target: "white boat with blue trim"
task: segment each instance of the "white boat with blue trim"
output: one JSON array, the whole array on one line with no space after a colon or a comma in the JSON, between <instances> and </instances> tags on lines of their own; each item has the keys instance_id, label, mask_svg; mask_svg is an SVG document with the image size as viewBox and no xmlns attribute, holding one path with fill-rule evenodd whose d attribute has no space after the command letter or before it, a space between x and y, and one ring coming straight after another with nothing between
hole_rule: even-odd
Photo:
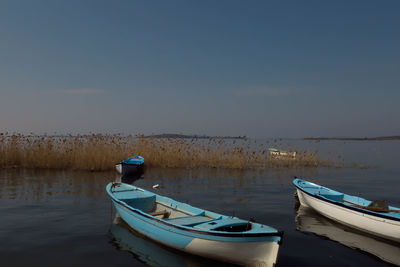
<instances>
[{"instance_id":1,"label":"white boat with blue trim","mask_svg":"<svg viewBox=\"0 0 400 267\"><path fill-rule=\"evenodd\" d=\"M269 148L269 153L271 157L276 158L283 158L288 159L292 158L292 159L296 158L296 152L294 151L287 151L274 148Z\"/></svg>"},{"instance_id":2,"label":"white boat with blue trim","mask_svg":"<svg viewBox=\"0 0 400 267\"><path fill-rule=\"evenodd\" d=\"M386 204L381 201L370 201L360 197L348 195L336 191L301 179L295 179L293 182L297 189L297 194L301 205L312 208L319 213L333 220L362 231L378 236L398 242L400 242L400 209Z\"/></svg>"},{"instance_id":3,"label":"white boat with blue trim","mask_svg":"<svg viewBox=\"0 0 400 267\"><path fill-rule=\"evenodd\" d=\"M276 263L280 244L282 240L283 233L269 226L264 225L234 217L227 216L194 207L131 185L122 183L109 183L106 189L118 213L125 222L135 230L153 240L170 247L189 253L218 260L246 266L272 266Z\"/></svg>"}]
</instances>

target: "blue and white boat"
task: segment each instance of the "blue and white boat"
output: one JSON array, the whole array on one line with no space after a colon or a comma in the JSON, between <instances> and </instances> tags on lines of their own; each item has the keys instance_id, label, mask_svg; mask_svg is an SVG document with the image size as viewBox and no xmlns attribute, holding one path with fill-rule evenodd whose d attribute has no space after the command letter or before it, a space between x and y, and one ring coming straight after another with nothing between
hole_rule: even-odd
<instances>
[{"instance_id":1,"label":"blue and white boat","mask_svg":"<svg viewBox=\"0 0 400 267\"><path fill-rule=\"evenodd\" d=\"M370 201L360 197L356 196L347 195L316 184L296 178L293 182L297 189L297 194L301 205L312 208L319 213L333 220L362 231L378 236L398 242L400 242L400 209L386 204L381 201Z\"/></svg>"},{"instance_id":2,"label":"blue and white boat","mask_svg":"<svg viewBox=\"0 0 400 267\"><path fill-rule=\"evenodd\" d=\"M283 233L271 227L234 217L227 216L194 207L153 193L132 185L121 183L109 183L106 189L119 215L130 227L149 238L164 245L189 253L218 260L246 266L273 266L276 262Z\"/></svg>"},{"instance_id":3,"label":"blue and white boat","mask_svg":"<svg viewBox=\"0 0 400 267\"><path fill-rule=\"evenodd\" d=\"M144 160L145 159L141 156L137 155L137 156L132 157L122 161L117 164L116 163L116 168L117 172L123 176L123 177L135 175L139 174L143 172Z\"/></svg>"}]
</instances>

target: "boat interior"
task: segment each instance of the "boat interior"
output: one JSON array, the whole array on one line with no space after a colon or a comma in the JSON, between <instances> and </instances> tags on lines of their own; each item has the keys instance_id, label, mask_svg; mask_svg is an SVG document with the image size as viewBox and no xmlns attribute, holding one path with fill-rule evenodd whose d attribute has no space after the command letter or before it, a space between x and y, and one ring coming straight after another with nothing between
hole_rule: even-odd
<instances>
[{"instance_id":1,"label":"boat interior","mask_svg":"<svg viewBox=\"0 0 400 267\"><path fill-rule=\"evenodd\" d=\"M344 200L344 194L327 188L326 188L312 183L299 181L298 184L301 188L306 190L308 192L315 195L319 195L328 199L339 202L343 202Z\"/></svg>"},{"instance_id":2,"label":"boat interior","mask_svg":"<svg viewBox=\"0 0 400 267\"><path fill-rule=\"evenodd\" d=\"M155 195L148 195L142 194L142 197L128 198L121 198L120 200L132 207L140 210L150 215L170 223L182 226L191 227L195 229L216 231L233 232L244 232L253 230L258 231L254 229L254 225L251 221L247 221L232 217L222 215L212 212L196 208L184 203L178 202L168 198ZM269 229L263 229L264 231Z\"/></svg>"}]
</instances>

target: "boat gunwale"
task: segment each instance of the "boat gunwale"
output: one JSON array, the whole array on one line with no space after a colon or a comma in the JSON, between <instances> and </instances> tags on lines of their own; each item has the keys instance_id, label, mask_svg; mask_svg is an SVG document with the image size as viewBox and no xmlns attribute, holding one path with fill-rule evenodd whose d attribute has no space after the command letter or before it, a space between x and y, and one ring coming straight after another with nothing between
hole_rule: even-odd
<instances>
[{"instance_id":1,"label":"boat gunwale","mask_svg":"<svg viewBox=\"0 0 400 267\"><path fill-rule=\"evenodd\" d=\"M120 165L118 164L125 165L123 164L128 165L135 165L137 166L144 165L144 158L142 156L138 155L136 156L134 156L130 158L123 160L115 164L116 165ZM125 162L128 160L132 158L136 158L139 157L139 160L136 162Z\"/></svg>"},{"instance_id":2,"label":"boat gunwale","mask_svg":"<svg viewBox=\"0 0 400 267\"><path fill-rule=\"evenodd\" d=\"M227 237L234 237L238 238L245 237L261 237L276 236L281 238L281 240L276 242L281 242L284 232L282 231L276 230L276 232L253 233L235 232L220 232L210 230L208 231L197 229L192 228L194 227L189 227L175 224L151 215L140 210L132 207L125 203L125 202L118 199L113 195L111 190L111 195L109 191L108 193L114 201L131 211L141 216L151 220L180 230L197 234L216 236ZM156 195L158 195L147 190L143 190ZM112 184L111 189L114 185L116 184ZM133 187L138 189L138 187ZM271 228L273 227L267 226ZM142 190L144 189L139 189Z\"/></svg>"},{"instance_id":3,"label":"boat gunwale","mask_svg":"<svg viewBox=\"0 0 400 267\"><path fill-rule=\"evenodd\" d=\"M300 190L310 196L337 206L343 207L347 209L362 213L368 214L369 215L386 219L395 221L400 222L400 218L390 216L385 214L372 211L371 211L353 206L347 205L341 202L335 201L306 191L293 182L296 188ZM303 181L305 180L298 179L297 180ZM325 187L324 188L331 190L333 190Z\"/></svg>"}]
</instances>

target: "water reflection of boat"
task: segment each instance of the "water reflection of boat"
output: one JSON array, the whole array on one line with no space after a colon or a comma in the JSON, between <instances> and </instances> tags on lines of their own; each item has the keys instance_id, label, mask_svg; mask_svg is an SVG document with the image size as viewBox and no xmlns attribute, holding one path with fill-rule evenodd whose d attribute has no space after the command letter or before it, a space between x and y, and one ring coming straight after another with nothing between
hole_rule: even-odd
<instances>
[{"instance_id":1,"label":"water reflection of boat","mask_svg":"<svg viewBox=\"0 0 400 267\"><path fill-rule=\"evenodd\" d=\"M134 176L143 173L144 163L144 158L141 156L136 156L132 157L122 161L115 165L117 172L123 176L123 177Z\"/></svg>"},{"instance_id":2,"label":"water reflection of boat","mask_svg":"<svg viewBox=\"0 0 400 267\"><path fill-rule=\"evenodd\" d=\"M359 232L350 228L335 222L317 213L313 210L304 206L300 206L297 212L296 221L296 229L303 232L310 232L320 236L326 237L332 240L354 249L358 249L374 255L379 258L387 262L398 265L400 266L400 247L397 243L367 235L363 232Z\"/></svg>"},{"instance_id":3,"label":"water reflection of boat","mask_svg":"<svg viewBox=\"0 0 400 267\"><path fill-rule=\"evenodd\" d=\"M125 176L121 176L119 181L124 183L131 184L132 184L138 180L143 178L143 173L136 173L136 174Z\"/></svg>"},{"instance_id":4,"label":"water reflection of boat","mask_svg":"<svg viewBox=\"0 0 400 267\"><path fill-rule=\"evenodd\" d=\"M137 259L145 263L150 266L159 267L175 266L178 267L182 266L195 267L206 266L210 267L217 266L234 266L232 265L224 265L219 262L215 262L211 260L199 257L197 257L177 251L169 249L150 240L131 229L120 217L116 216L113 224L111 228L111 234L113 238L113 242L119 249L133 253Z\"/></svg>"},{"instance_id":5,"label":"water reflection of boat","mask_svg":"<svg viewBox=\"0 0 400 267\"><path fill-rule=\"evenodd\" d=\"M348 195L304 180L296 179L293 182L297 189L297 194L301 205L312 208L321 214L331 219L339 222L351 227L382 237L398 242L400 242L400 209L395 207L389 206L384 201L371 201L355 196Z\"/></svg>"},{"instance_id":6,"label":"water reflection of boat","mask_svg":"<svg viewBox=\"0 0 400 267\"><path fill-rule=\"evenodd\" d=\"M243 265L273 266L276 262L283 233L271 227L234 217L226 216L198 208L164 197L134 186L122 183L109 183L106 189L118 213L125 222L135 230L149 238L169 247L193 254L222 261Z\"/></svg>"}]
</instances>

